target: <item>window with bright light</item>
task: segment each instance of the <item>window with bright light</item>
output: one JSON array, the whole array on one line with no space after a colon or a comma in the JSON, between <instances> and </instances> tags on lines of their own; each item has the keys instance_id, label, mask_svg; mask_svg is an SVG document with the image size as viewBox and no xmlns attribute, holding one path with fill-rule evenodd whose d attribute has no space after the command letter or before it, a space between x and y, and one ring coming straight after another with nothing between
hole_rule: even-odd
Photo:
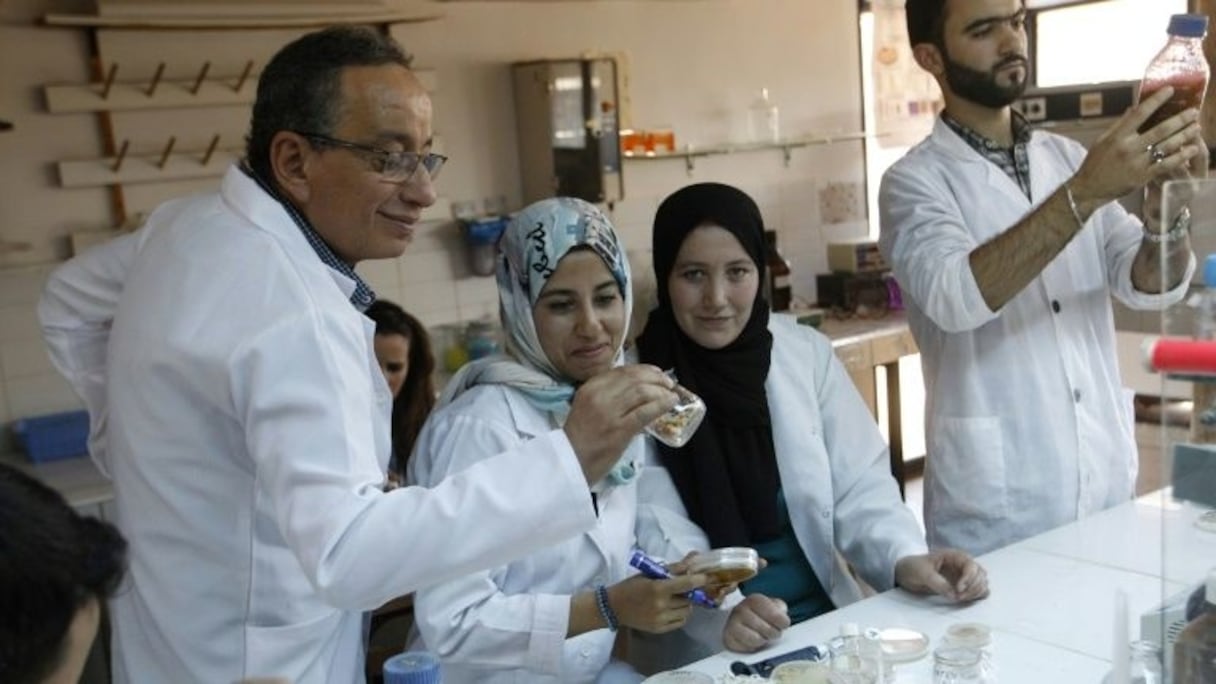
<instances>
[{"instance_id":1,"label":"window with bright light","mask_svg":"<svg viewBox=\"0 0 1216 684\"><path fill-rule=\"evenodd\" d=\"M1071 6L1039 10L1034 18L1037 45L1035 51L1036 86L1050 87L1086 83L1139 80L1149 62L1165 43L1170 14L1187 12L1187 0L1107 0Z\"/></svg>"}]
</instances>

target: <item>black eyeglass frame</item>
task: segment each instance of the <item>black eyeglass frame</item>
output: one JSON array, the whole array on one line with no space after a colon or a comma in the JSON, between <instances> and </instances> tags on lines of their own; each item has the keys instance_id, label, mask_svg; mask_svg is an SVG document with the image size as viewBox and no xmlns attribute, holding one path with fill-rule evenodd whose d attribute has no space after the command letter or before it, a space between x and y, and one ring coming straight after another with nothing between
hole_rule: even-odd
<instances>
[{"instance_id":1,"label":"black eyeglass frame","mask_svg":"<svg viewBox=\"0 0 1216 684\"><path fill-rule=\"evenodd\" d=\"M378 147L335 138L324 134L302 131L291 131L314 142L333 147L340 147L363 153L375 160L372 169L386 182L398 184L405 183L411 180L419 167L423 167L432 181L436 179L448 159L447 156L431 152L421 154L407 151L389 151ZM394 173L388 171L393 168L398 170Z\"/></svg>"}]
</instances>

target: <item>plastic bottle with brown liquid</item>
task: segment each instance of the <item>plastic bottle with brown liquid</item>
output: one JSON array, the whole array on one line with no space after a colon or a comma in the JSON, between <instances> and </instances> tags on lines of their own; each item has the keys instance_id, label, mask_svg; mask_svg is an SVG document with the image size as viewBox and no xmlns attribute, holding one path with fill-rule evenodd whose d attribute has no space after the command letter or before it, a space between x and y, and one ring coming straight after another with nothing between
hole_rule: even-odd
<instances>
[{"instance_id":1,"label":"plastic bottle with brown liquid","mask_svg":"<svg viewBox=\"0 0 1216 684\"><path fill-rule=\"evenodd\" d=\"M1166 43L1149 64L1140 85L1138 97L1141 101L1167 85L1173 88L1173 95L1153 113L1137 131L1143 134L1167 119L1187 109L1201 109L1210 75L1210 69L1203 50L1203 40L1207 30L1208 18L1201 14L1176 14L1171 16L1167 31L1169 36ZM1147 184L1144 190L1143 218L1148 229L1165 233L1176 227L1179 221L1187 220L1183 213L1189 216L1189 210L1185 205L1172 207L1170 217L1160 215L1162 186L1166 181L1189 178L1189 172L1185 168L1165 176L1160 176ZM1148 150L1155 154L1157 149L1150 145Z\"/></svg>"},{"instance_id":2,"label":"plastic bottle with brown liquid","mask_svg":"<svg viewBox=\"0 0 1216 684\"><path fill-rule=\"evenodd\" d=\"M1186 109L1201 107L1209 78L1210 72L1203 50L1202 42L1207 30L1208 17L1198 14L1176 14L1171 16L1167 31L1169 36L1166 44L1148 65L1139 90L1139 99L1143 100L1166 85L1172 86L1175 91L1168 101L1156 110L1140 128L1139 132L1143 133L1168 118Z\"/></svg>"}]
</instances>

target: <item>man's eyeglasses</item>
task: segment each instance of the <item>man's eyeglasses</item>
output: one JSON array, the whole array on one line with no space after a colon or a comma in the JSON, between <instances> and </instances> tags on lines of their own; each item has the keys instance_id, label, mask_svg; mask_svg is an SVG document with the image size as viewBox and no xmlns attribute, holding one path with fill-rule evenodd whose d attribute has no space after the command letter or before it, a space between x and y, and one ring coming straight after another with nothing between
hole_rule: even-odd
<instances>
[{"instance_id":1,"label":"man's eyeglasses","mask_svg":"<svg viewBox=\"0 0 1216 684\"><path fill-rule=\"evenodd\" d=\"M447 160L446 156L433 153L422 154L405 151L389 151L373 146L351 142L316 133L295 131L297 134L323 145L346 148L360 153L372 162L372 169L381 176L384 181L392 183L403 183L411 179L420 166L424 168L431 180L436 179Z\"/></svg>"}]
</instances>

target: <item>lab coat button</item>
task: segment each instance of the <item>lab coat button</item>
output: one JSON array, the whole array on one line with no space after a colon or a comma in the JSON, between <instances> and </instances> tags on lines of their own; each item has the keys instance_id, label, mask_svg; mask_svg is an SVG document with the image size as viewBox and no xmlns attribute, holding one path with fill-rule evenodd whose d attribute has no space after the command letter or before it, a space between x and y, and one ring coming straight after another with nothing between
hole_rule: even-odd
<instances>
[{"instance_id":1,"label":"lab coat button","mask_svg":"<svg viewBox=\"0 0 1216 684\"><path fill-rule=\"evenodd\" d=\"M590 649L588 648L583 648L580 654L582 658L589 658L591 654Z\"/></svg>"},{"instance_id":2,"label":"lab coat button","mask_svg":"<svg viewBox=\"0 0 1216 684\"><path fill-rule=\"evenodd\" d=\"M1081 393L1080 389L1073 389L1073 395L1074 401L1079 403L1081 399Z\"/></svg>"},{"instance_id":3,"label":"lab coat button","mask_svg":"<svg viewBox=\"0 0 1216 684\"><path fill-rule=\"evenodd\" d=\"M829 519L832 515L830 510L826 510L822 511L821 516L825 519Z\"/></svg>"},{"instance_id":4,"label":"lab coat button","mask_svg":"<svg viewBox=\"0 0 1216 684\"><path fill-rule=\"evenodd\" d=\"M1060 304L1058 300L1051 300L1051 306L1053 313L1059 313L1061 309Z\"/></svg>"}]
</instances>

